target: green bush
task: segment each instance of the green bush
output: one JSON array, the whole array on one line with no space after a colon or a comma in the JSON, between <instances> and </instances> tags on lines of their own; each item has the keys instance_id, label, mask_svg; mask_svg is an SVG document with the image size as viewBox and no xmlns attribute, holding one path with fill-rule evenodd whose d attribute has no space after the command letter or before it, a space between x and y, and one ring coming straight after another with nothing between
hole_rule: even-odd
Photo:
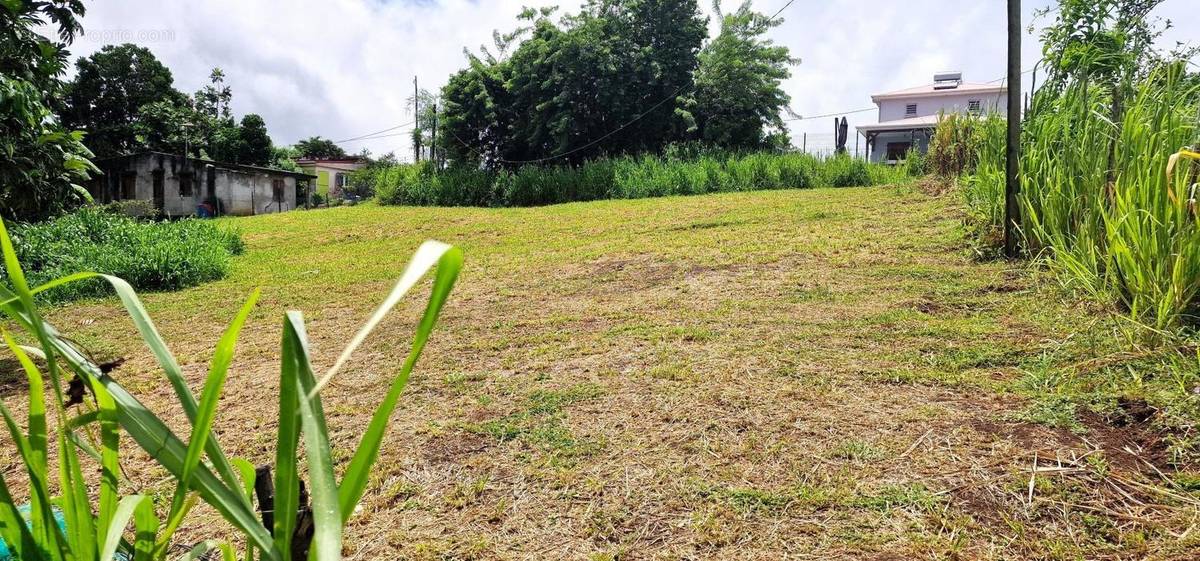
<instances>
[{"instance_id":1,"label":"green bush","mask_svg":"<svg viewBox=\"0 0 1200 561\"><path fill-rule=\"evenodd\" d=\"M96 207L87 207L47 222L16 226L11 230L16 251L34 285L77 272L94 272L119 276L140 290L174 290L222 278L228 272L230 256L242 253L244 246L239 233L211 222L192 219L169 222L143 222ZM91 279L51 289L42 296L48 300L61 301L104 294L108 290L102 280Z\"/></svg>"},{"instance_id":2,"label":"green bush","mask_svg":"<svg viewBox=\"0 0 1200 561\"><path fill-rule=\"evenodd\" d=\"M123 200L104 204L99 207L111 213L146 220L154 220L161 217L161 213L152 201L146 200Z\"/></svg>"}]
</instances>

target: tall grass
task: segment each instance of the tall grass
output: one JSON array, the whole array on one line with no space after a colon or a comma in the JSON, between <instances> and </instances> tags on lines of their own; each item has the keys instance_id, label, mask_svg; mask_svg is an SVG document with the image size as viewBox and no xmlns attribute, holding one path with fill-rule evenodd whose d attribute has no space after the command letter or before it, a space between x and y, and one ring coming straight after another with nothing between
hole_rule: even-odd
<instances>
[{"instance_id":1,"label":"tall grass","mask_svg":"<svg viewBox=\"0 0 1200 561\"><path fill-rule=\"evenodd\" d=\"M0 410L28 481L28 491L14 494L8 484L11 469L0 474L0 536L17 559L56 561L166 560L174 535L197 500L203 500L244 535L245 558L275 561L340 560L343 532L368 484L390 417L455 282L462 263L460 250L437 242L427 242L416 252L395 288L347 346L332 368L318 381L310 360L306 329L300 312L288 312L284 319L272 506L254 506L256 469L245 460L226 456L213 432L218 405L240 331L256 303L258 291L253 292L218 343L200 395L196 396L131 286L117 277L82 272L31 289L6 230L0 223L0 242L9 286L0 285L0 311L37 346L21 346L6 331L2 336L29 379L28 418L24 430L1 401ZM49 288L97 278L112 286L177 397L191 428L186 442L75 344L42 319L34 295ZM408 354L339 479L335 473L320 391L391 309L436 265L433 288ZM146 495L120 496L119 446L123 432L169 472L175 485L169 502L159 507ZM305 472L311 498L312 540L299 539L300 481ZM181 559L200 559L218 551L224 561L236 559L233 544L209 540L199 544ZM92 395L76 410L66 405L67 376L74 375ZM31 518L26 523L14 497L29 496ZM65 522L65 529L58 525L56 510ZM300 463L301 438L306 462ZM86 461L88 456L101 468L97 470ZM44 398L51 391L50 408Z\"/></svg>"},{"instance_id":2,"label":"tall grass","mask_svg":"<svg viewBox=\"0 0 1200 561\"><path fill-rule=\"evenodd\" d=\"M1122 98L1129 100L1119 119L1112 119L1113 91L1083 78L1072 82L1058 96L1038 96L1023 128L1021 200L1024 245L1032 255L1041 255L1067 285L1117 305L1128 318L1158 333L1196 324L1200 290L1200 221L1195 206L1197 171L1185 149L1200 142L1200 86L1186 80L1182 66L1174 65L1158 69ZM967 203L994 232L1002 225L1004 149L1003 129L986 127L976 137L980 150L979 168L966 182ZM1169 168L1170 159L1179 153L1179 164Z\"/></svg>"},{"instance_id":3,"label":"tall grass","mask_svg":"<svg viewBox=\"0 0 1200 561\"><path fill-rule=\"evenodd\" d=\"M603 199L624 199L753 190L864 186L902 182L909 176L908 169L868 163L847 156L823 158L797 153L720 154L707 151L669 151L666 157L646 155L596 160L577 167L531 166L495 172L455 167L438 172L428 163L399 165L381 170L375 182L377 196L382 204L458 206L531 206Z\"/></svg>"},{"instance_id":4,"label":"tall grass","mask_svg":"<svg viewBox=\"0 0 1200 561\"><path fill-rule=\"evenodd\" d=\"M1005 175L1006 121L997 114L984 117L959 116L940 122L930 149L929 157L931 172L947 178L960 177L961 190L969 217L969 224L984 248L997 248L1003 244L1004 198ZM960 142L963 146L946 146Z\"/></svg>"}]
</instances>

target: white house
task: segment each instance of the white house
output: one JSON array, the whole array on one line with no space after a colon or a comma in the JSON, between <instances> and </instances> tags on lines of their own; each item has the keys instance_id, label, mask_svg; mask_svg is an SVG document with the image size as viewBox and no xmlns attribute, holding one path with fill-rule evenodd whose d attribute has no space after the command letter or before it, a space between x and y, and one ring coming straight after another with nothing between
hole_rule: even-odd
<instances>
[{"instance_id":1,"label":"white house","mask_svg":"<svg viewBox=\"0 0 1200 561\"><path fill-rule=\"evenodd\" d=\"M1005 85L963 82L959 71L935 74L933 84L873 95L872 100L878 107L878 123L858 126L858 132L866 138L868 161L892 163L902 161L910 148L915 148L923 153L927 151L930 138L942 114L957 113L987 114L1006 108L1008 91Z\"/></svg>"}]
</instances>

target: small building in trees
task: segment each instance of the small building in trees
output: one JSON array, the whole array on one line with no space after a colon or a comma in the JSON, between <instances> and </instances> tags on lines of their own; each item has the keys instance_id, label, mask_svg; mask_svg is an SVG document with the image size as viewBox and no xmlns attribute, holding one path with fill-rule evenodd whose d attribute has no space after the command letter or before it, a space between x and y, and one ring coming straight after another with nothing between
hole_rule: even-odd
<instances>
[{"instance_id":1,"label":"small building in trees","mask_svg":"<svg viewBox=\"0 0 1200 561\"><path fill-rule=\"evenodd\" d=\"M342 198L342 192L349 183L351 173L366 166L367 162L365 158L354 156L340 158L303 158L296 160L296 165L306 173L316 177L314 193L324 198Z\"/></svg>"},{"instance_id":2,"label":"small building in trees","mask_svg":"<svg viewBox=\"0 0 1200 561\"><path fill-rule=\"evenodd\" d=\"M134 200L147 201L165 216L188 216L253 215L288 211L304 205L313 175L271 168L234 164L158 152L149 151L103 159L94 162L102 173L92 178L87 187L94 200L101 203Z\"/></svg>"},{"instance_id":3,"label":"small building in trees","mask_svg":"<svg viewBox=\"0 0 1200 561\"><path fill-rule=\"evenodd\" d=\"M965 83L960 72L943 72L935 75L933 84L873 95L872 100L878 107L878 123L858 126L858 132L866 138L867 159L872 162L897 163L904 160L910 148L924 153L928 151L929 141L942 115L953 113L983 115L1002 110L1007 106L1008 87L1002 84Z\"/></svg>"}]
</instances>

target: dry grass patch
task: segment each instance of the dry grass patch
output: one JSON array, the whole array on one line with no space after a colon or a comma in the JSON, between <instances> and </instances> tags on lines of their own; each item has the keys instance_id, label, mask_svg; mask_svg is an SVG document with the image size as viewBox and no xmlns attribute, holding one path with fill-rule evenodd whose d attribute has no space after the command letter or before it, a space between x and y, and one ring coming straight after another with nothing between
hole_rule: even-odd
<instances>
[{"instance_id":1,"label":"dry grass patch","mask_svg":"<svg viewBox=\"0 0 1200 561\"><path fill-rule=\"evenodd\" d=\"M218 417L218 435L227 450L265 464L265 434L272 432L278 311L293 307L307 312L317 366L327 365L421 239L433 237L465 248L467 265L393 423L368 493L348 532L347 553L351 558L468 559L890 559L935 558L994 559L1131 557L1188 558L1196 544L1194 489L1123 458L1122 440L1095 440L1101 424L1081 434L1016 420L1029 404L1013 390L1025 367L1093 317L1004 263L977 263L965 245L952 203L907 187L747 193L579 204L530 209L340 208L238 220L249 246L227 279L177 293L147 295L147 307L197 383L214 339L250 287L263 286L262 302L246 329ZM324 393L336 458L355 442L400 360L417 304L401 309ZM116 374L153 407L172 399L132 330L111 302L93 301L55 310L49 318L103 358L127 358ZM129 465L130 488L153 493L161 476L148 461ZM202 511L186 531L197 539L214 530ZM1169 466L1146 456L1167 477L1189 466ZM1054 363L1078 363L1087 348Z\"/></svg>"}]
</instances>

